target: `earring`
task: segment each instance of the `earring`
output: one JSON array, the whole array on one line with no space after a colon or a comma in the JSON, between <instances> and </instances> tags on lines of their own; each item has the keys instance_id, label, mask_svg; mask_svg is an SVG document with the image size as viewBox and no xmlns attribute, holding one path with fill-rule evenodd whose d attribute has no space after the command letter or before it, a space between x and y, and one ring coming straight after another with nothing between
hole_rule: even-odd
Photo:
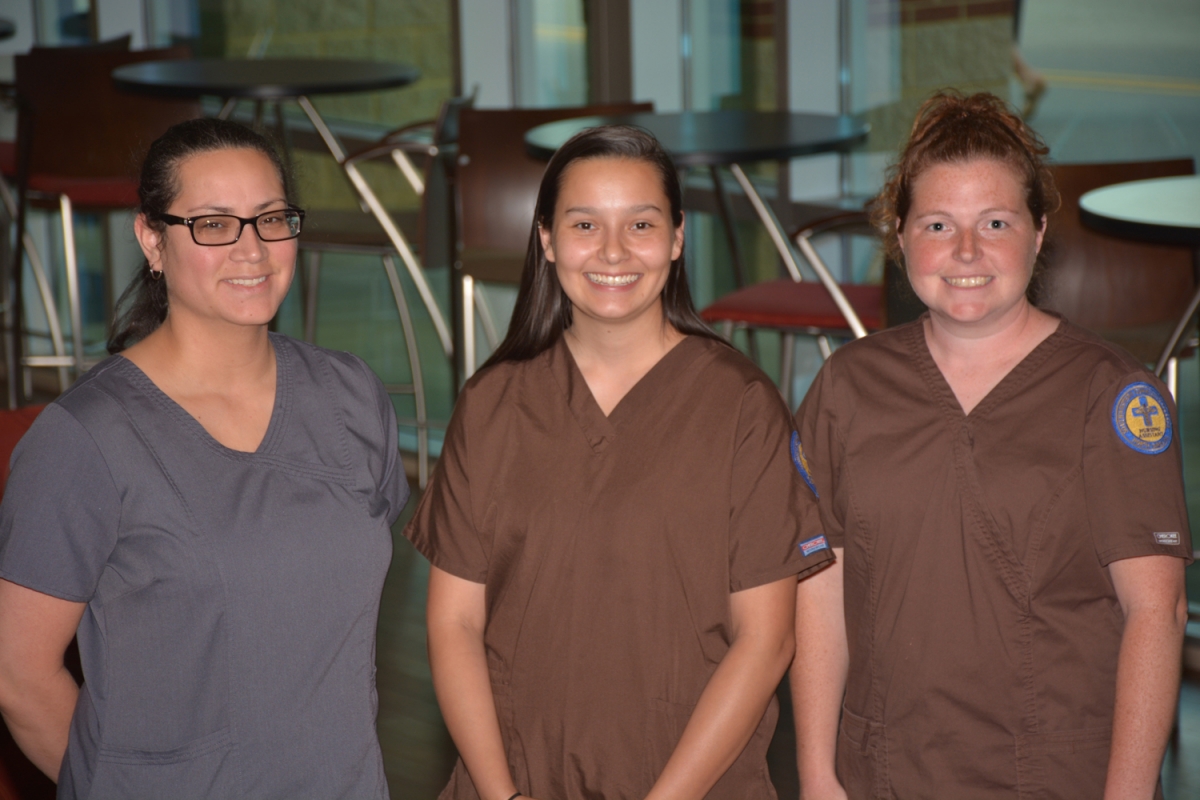
<instances>
[{"instance_id":1,"label":"earring","mask_svg":"<svg viewBox=\"0 0 1200 800\"><path fill-rule=\"evenodd\" d=\"M163 279L163 274L162 270L156 270L150 269L151 280L155 281L159 281Z\"/></svg>"}]
</instances>

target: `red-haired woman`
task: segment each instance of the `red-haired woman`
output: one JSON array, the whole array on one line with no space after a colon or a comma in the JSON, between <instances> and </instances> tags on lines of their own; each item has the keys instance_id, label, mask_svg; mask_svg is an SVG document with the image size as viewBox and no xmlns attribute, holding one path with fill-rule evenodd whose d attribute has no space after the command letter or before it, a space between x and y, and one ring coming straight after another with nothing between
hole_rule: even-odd
<instances>
[{"instance_id":1,"label":"red-haired woman","mask_svg":"<svg viewBox=\"0 0 1200 800\"><path fill-rule=\"evenodd\" d=\"M927 101L874 209L888 248L929 310L920 320L845 346L826 363L796 416L826 535L839 554L838 564L799 586L797 634L807 642L792 670L803 797L1153 798L1176 702L1186 610L1183 569L1191 554L1173 404L1163 385L1129 354L1031 303L1027 296L1056 196L1040 140L1001 101L989 95L942 94Z\"/></svg>"}]
</instances>

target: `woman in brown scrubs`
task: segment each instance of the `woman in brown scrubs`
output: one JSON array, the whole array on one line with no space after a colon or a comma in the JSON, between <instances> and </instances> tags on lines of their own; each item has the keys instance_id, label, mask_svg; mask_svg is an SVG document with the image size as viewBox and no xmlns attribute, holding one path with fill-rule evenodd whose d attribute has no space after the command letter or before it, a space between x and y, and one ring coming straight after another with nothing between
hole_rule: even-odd
<instances>
[{"instance_id":1,"label":"woman in brown scrubs","mask_svg":"<svg viewBox=\"0 0 1200 800\"><path fill-rule=\"evenodd\" d=\"M1186 609L1183 570L1191 552L1173 404L1164 386L1128 353L1031 304L1026 295L1057 195L1044 164L1045 147L1001 101L990 95L938 95L921 107L912 135L875 207L887 246L930 311L919 320L844 346L827 361L796 416L826 535L839 561L798 589L797 634L807 642L791 672L804 798L1153 798L1177 697Z\"/></svg>"},{"instance_id":2,"label":"woman in brown scrubs","mask_svg":"<svg viewBox=\"0 0 1200 800\"><path fill-rule=\"evenodd\" d=\"M776 722L772 693L792 657L795 578L831 559L825 541L801 542L800 530L816 507L791 458L795 432L778 391L756 367L708 330L695 314L685 280L680 189L674 167L653 137L632 127L608 127L585 131L560 148L545 172L513 323L500 349L460 393L435 475L406 534L432 563L428 604L429 657L441 709L461 756L442 798L497 800L513 798L774 798L764 756Z\"/></svg>"}]
</instances>

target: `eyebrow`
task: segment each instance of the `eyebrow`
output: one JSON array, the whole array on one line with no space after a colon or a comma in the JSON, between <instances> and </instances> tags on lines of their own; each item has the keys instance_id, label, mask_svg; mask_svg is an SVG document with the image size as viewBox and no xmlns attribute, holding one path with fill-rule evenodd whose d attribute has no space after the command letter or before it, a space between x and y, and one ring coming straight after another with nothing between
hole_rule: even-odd
<instances>
[{"instance_id":1,"label":"eyebrow","mask_svg":"<svg viewBox=\"0 0 1200 800\"><path fill-rule=\"evenodd\" d=\"M1001 212L999 213L1019 214L1021 210L1002 207L990 207L979 212L980 216ZM952 217L954 213L938 209L934 209L912 217L914 219L921 219L929 217L940 216Z\"/></svg>"},{"instance_id":2,"label":"eyebrow","mask_svg":"<svg viewBox=\"0 0 1200 800\"><path fill-rule=\"evenodd\" d=\"M188 209L186 213L190 215L200 212L205 212L215 214L231 215L236 216L233 209L229 207L213 205L203 205ZM255 211L262 211L267 210L274 206L279 205L286 206L288 202L283 198L276 198L264 202L254 207Z\"/></svg>"},{"instance_id":3,"label":"eyebrow","mask_svg":"<svg viewBox=\"0 0 1200 800\"><path fill-rule=\"evenodd\" d=\"M659 213L663 213L660 207L654 204L642 204L627 208L625 211L632 213L643 213L649 211L654 211ZM573 213L592 214L598 213L597 209L590 207L581 207L577 206L566 209L564 213L569 214Z\"/></svg>"}]
</instances>

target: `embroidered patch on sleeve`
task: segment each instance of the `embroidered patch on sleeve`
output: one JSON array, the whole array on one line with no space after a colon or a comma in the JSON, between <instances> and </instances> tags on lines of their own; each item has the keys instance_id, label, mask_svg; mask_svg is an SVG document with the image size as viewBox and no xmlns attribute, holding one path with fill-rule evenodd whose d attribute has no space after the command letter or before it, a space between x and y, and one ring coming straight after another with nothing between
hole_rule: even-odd
<instances>
[{"instance_id":1,"label":"embroidered patch on sleeve","mask_svg":"<svg viewBox=\"0 0 1200 800\"><path fill-rule=\"evenodd\" d=\"M790 443L790 451L793 462L804 481L813 493L819 500L820 495L810 474L798 432L793 431Z\"/></svg>"},{"instance_id":2,"label":"embroidered patch on sleeve","mask_svg":"<svg viewBox=\"0 0 1200 800\"><path fill-rule=\"evenodd\" d=\"M803 556L807 557L819 551L829 549L828 543L824 535L822 534L802 542L800 542L798 546L801 551Z\"/></svg>"},{"instance_id":3,"label":"embroidered patch on sleeve","mask_svg":"<svg viewBox=\"0 0 1200 800\"><path fill-rule=\"evenodd\" d=\"M1155 532L1153 535L1157 544L1171 546L1180 544L1180 534L1177 532Z\"/></svg>"},{"instance_id":4,"label":"embroidered patch on sleeve","mask_svg":"<svg viewBox=\"0 0 1200 800\"><path fill-rule=\"evenodd\" d=\"M1154 387L1144 382L1134 382L1125 387L1115 400L1112 412L1112 425L1121 441L1132 449L1145 454L1156 454L1164 452L1171 444L1173 429L1166 402Z\"/></svg>"}]
</instances>

